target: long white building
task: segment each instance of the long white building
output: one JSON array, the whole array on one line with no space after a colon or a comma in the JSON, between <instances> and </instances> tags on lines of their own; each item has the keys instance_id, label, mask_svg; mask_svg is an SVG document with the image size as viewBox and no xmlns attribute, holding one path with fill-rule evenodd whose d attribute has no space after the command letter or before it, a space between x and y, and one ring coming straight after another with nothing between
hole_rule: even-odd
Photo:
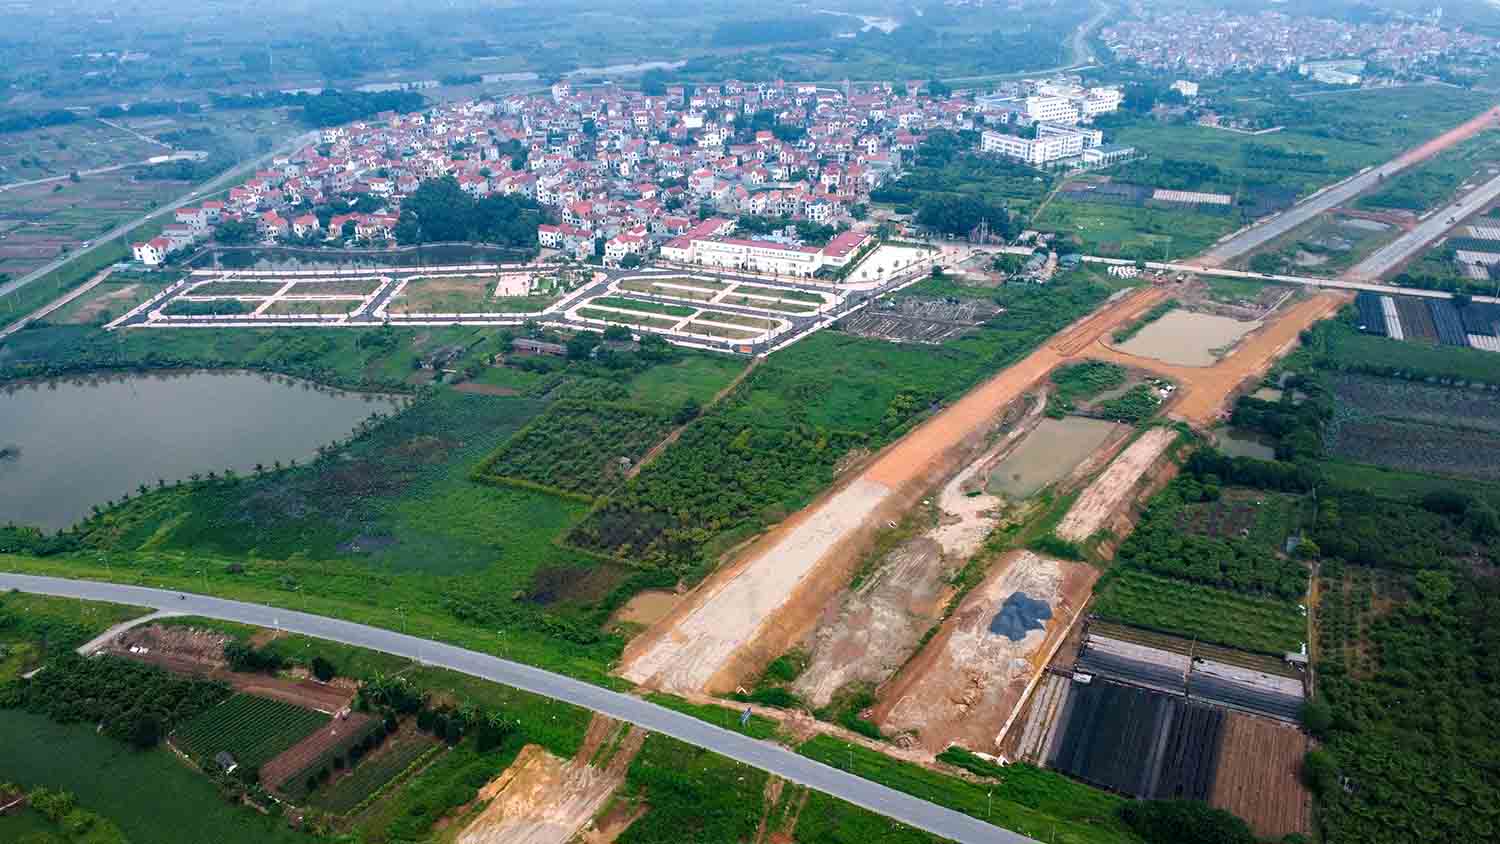
<instances>
[{"instance_id":1,"label":"long white building","mask_svg":"<svg viewBox=\"0 0 1500 844\"><path fill-rule=\"evenodd\" d=\"M1085 150L1101 146L1103 137L1101 130L1046 123L1038 123L1036 138L1025 138L989 129L981 134L981 152L1000 154L1037 166L1063 159L1082 156Z\"/></svg>"}]
</instances>

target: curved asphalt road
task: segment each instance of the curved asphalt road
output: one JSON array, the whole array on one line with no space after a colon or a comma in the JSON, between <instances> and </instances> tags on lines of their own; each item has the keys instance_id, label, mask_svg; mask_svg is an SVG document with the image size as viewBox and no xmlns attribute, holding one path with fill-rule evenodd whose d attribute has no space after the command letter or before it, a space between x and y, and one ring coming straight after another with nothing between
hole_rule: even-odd
<instances>
[{"instance_id":1,"label":"curved asphalt road","mask_svg":"<svg viewBox=\"0 0 1500 844\"><path fill-rule=\"evenodd\" d=\"M805 758L777 744L753 739L633 697L511 661L370 626L255 604L136 586L0 572L0 589L134 605L284 630L402 656L571 703L717 753L831 795L932 834L966 844L1038 844L1031 839Z\"/></svg>"}]
</instances>

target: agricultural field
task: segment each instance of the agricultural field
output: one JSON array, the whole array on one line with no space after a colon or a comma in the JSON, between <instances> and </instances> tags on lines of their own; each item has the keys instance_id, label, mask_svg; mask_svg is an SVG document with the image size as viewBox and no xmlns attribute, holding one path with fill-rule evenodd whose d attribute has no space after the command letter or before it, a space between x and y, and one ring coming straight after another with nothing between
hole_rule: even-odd
<instances>
[{"instance_id":1,"label":"agricultural field","mask_svg":"<svg viewBox=\"0 0 1500 844\"><path fill-rule=\"evenodd\" d=\"M113 274L89 293L81 296L48 316L47 321L54 324L71 325L102 325L127 312L160 291L171 279L171 275L134 275L122 272Z\"/></svg>"},{"instance_id":2,"label":"agricultural field","mask_svg":"<svg viewBox=\"0 0 1500 844\"><path fill-rule=\"evenodd\" d=\"M1108 574L1102 581L1091 609L1094 615L1102 619L1255 652L1278 655L1297 650L1306 638L1305 620L1294 601L1251 597L1224 590L1151 574L1132 567L1120 567Z\"/></svg>"},{"instance_id":3,"label":"agricultural field","mask_svg":"<svg viewBox=\"0 0 1500 844\"><path fill-rule=\"evenodd\" d=\"M1329 377L1336 400L1334 417L1325 430L1326 451L1335 458L1400 470L1460 476L1489 481L1500 480L1500 467L1489 457L1500 444L1500 405L1489 391L1441 386L1365 376L1340 374Z\"/></svg>"},{"instance_id":4,"label":"agricultural field","mask_svg":"<svg viewBox=\"0 0 1500 844\"><path fill-rule=\"evenodd\" d=\"M79 182L64 181L17 188L0 194L0 271L18 277L35 269L85 241L97 239L115 227L189 191L193 183L162 181L134 181L126 170L82 178Z\"/></svg>"},{"instance_id":5,"label":"agricultural field","mask_svg":"<svg viewBox=\"0 0 1500 844\"><path fill-rule=\"evenodd\" d=\"M173 738L174 744L203 764L212 761L219 752L229 752L239 764L256 769L303 739L328 722L328 715L279 701L246 694L238 694L179 727Z\"/></svg>"},{"instance_id":6,"label":"agricultural field","mask_svg":"<svg viewBox=\"0 0 1500 844\"><path fill-rule=\"evenodd\" d=\"M662 412L597 398L560 400L526 426L481 464L475 476L495 484L515 481L591 498L603 494L622 480L626 471L670 430L672 419Z\"/></svg>"},{"instance_id":7,"label":"agricultural field","mask_svg":"<svg viewBox=\"0 0 1500 844\"><path fill-rule=\"evenodd\" d=\"M1230 711L1224 723L1218 754L1218 764L1208 802L1247 821L1255 834L1263 839L1274 840L1293 834L1308 835L1314 826L1311 796L1302 778L1303 760L1310 746L1307 736L1298 727Z\"/></svg>"},{"instance_id":8,"label":"agricultural field","mask_svg":"<svg viewBox=\"0 0 1500 844\"><path fill-rule=\"evenodd\" d=\"M1443 383L1464 383L1500 387L1500 370L1495 353L1477 349L1399 341L1361 333L1344 320L1331 320L1314 327L1314 336L1318 341L1310 351L1313 365L1321 369L1415 380L1433 380Z\"/></svg>"},{"instance_id":9,"label":"agricultural field","mask_svg":"<svg viewBox=\"0 0 1500 844\"><path fill-rule=\"evenodd\" d=\"M1152 799L1206 799L1212 787L1226 712L1220 709L1186 701L1176 696L1101 680L1087 685L1074 684L1070 690L1066 723L1061 725L1047 765L1073 777L1125 794Z\"/></svg>"},{"instance_id":10,"label":"agricultural field","mask_svg":"<svg viewBox=\"0 0 1500 844\"><path fill-rule=\"evenodd\" d=\"M51 656L79 646L118 623L145 614L146 609L99 602L87 602L23 593L0 594L0 684L37 667Z\"/></svg>"},{"instance_id":11,"label":"agricultural field","mask_svg":"<svg viewBox=\"0 0 1500 844\"><path fill-rule=\"evenodd\" d=\"M1440 205L1451 199L1457 190L1471 178L1483 180L1487 169L1500 163L1500 136L1493 132L1482 132L1385 182L1379 190L1361 197L1355 205L1369 209L1397 209L1415 212L1422 212Z\"/></svg>"},{"instance_id":12,"label":"agricultural field","mask_svg":"<svg viewBox=\"0 0 1500 844\"><path fill-rule=\"evenodd\" d=\"M201 844L210 841L228 844L306 844L305 834L289 828L284 820L223 800L213 782L185 766L166 749L139 751L98 733L92 724L59 725L41 716L14 710L0 710L0 743L7 751L0 755L0 780L71 791L85 805L115 823L131 841L165 844Z\"/></svg>"},{"instance_id":13,"label":"agricultural field","mask_svg":"<svg viewBox=\"0 0 1500 844\"><path fill-rule=\"evenodd\" d=\"M301 804L314 793L322 790L331 775L343 769L356 746L367 747L385 738L386 728L380 719L354 711L348 718L331 721L280 754L260 769L261 783L279 792L295 803Z\"/></svg>"},{"instance_id":14,"label":"agricultural field","mask_svg":"<svg viewBox=\"0 0 1500 844\"><path fill-rule=\"evenodd\" d=\"M1088 310L1105 296L1105 289L1086 280L1064 278L1040 292L1027 288L1006 288L989 294L1008 311L1005 317L937 347L894 345L835 332L820 332L768 359L728 396L689 426L677 441L571 533L567 541L588 550L685 572L705 573L720 551L801 507L832 480L835 465L854 449L875 449L905 432L936 403L951 399Z\"/></svg>"}]
</instances>

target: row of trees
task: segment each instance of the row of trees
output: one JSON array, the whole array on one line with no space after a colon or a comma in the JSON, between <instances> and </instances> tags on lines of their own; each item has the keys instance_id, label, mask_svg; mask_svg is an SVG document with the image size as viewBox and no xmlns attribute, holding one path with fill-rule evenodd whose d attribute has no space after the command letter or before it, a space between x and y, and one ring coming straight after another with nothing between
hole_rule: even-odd
<instances>
[{"instance_id":1,"label":"row of trees","mask_svg":"<svg viewBox=\"0 0 1500 844\"><path fill-rule=\"evenodd\" d=\"M518 196L494 195L477 199L465 192L452 176L423 182L414 193L403 202L401 214L394 232L400 244L461 241L491 243L507 246L534 249L537 245L537 226L549 219L542 207L533 200Z\"/></svg>"}]
</instances>

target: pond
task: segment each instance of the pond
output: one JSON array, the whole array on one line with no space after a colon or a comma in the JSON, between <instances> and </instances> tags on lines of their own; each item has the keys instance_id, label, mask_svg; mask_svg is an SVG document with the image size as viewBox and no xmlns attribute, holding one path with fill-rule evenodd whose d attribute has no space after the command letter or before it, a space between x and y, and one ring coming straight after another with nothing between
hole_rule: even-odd
<instances>
[{"instance_id":1,"label":"pond","mask_svg":"<svg viewBox=\"0 0 1500 844\"><path fill-rule=\"evenodd\" d=\"M1122 352L1182 366L1207 367L1216 364L1220 357L1215 351L1230 348L1242 337L1260 325L1258 321L1243 321L1212 314L1194 312L1178 308L1141 329L1133 338L1116 347Z\"/></svg>"},{"instance_id":2,"label":"pond","mask_svg":"<svg viewBox=\"0 0 1500 844\"><path fill-rule=\"evenodd\" d=\"M1233 457L1245 457L1263 460L1275 460L1275 448L1258 439L1252 433L1232 428L1223 428L1216 432L1217 447L1223 454Z\"/></svg>"},{"instance_id":3,"label":"pond","mask_svg":"<svg viewBox=\"0 0 1500 844\"><path fill-rule=\"evenodd\" d=\"M15 450L0 462L0 524L12 522L57 530L88 516L91 508L163 479L169 482L228 468L247 474L259 463L266 466L314 457L318 447L345 437L373 412L389 413L398 406L399 398L338 391L291 379L246 372L177 371L64 379L15 385L0 393L0 448Z\"/></svg>"},{"instance_id":4,"label":"pond","mask_svg":"<svg viewBox=\"0 0 1500 844\"><path fill-rule=\"evenodd\" d=\"M992 470L988 484L989 490L1014 501L1029 498L1046 486L1064 478L1087 457L1103 445L1112 433L1121 428L1113 422L1071 416L1060 419L1044 418L1031 433Z\"/></svg>"}]
</instances>

